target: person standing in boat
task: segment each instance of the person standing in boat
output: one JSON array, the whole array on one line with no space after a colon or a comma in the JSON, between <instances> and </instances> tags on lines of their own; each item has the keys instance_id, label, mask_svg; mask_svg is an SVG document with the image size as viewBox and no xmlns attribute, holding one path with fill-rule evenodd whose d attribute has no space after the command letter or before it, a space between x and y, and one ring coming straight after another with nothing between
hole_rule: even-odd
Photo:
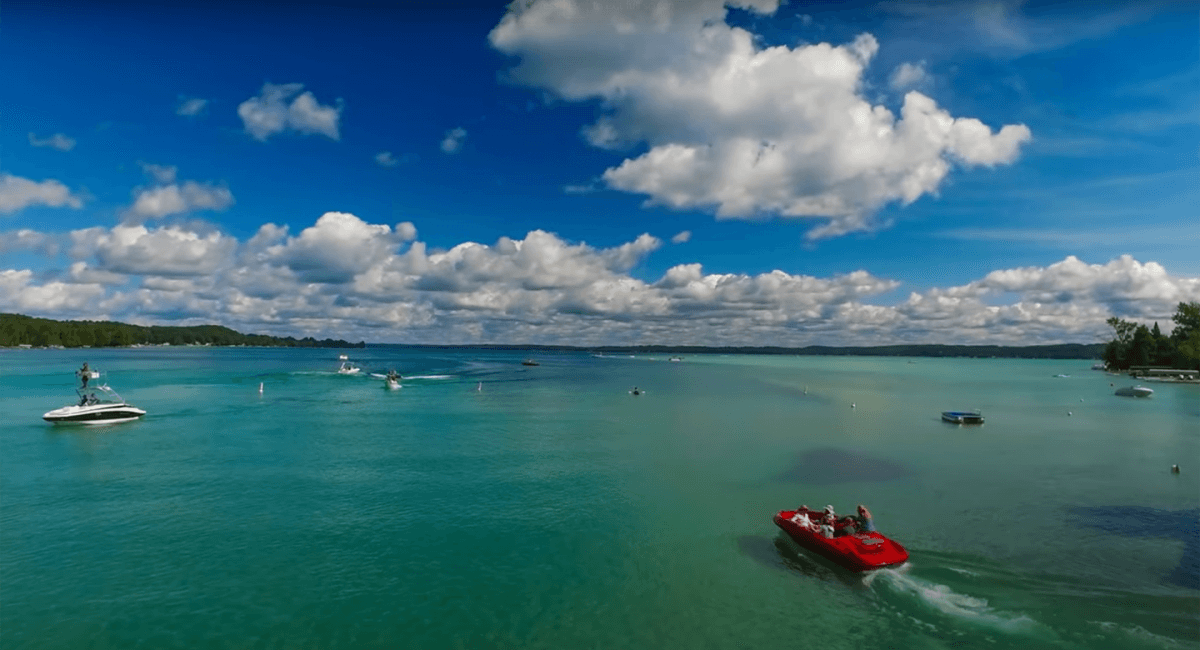
<instances>
[{"instance_id":1,"label":"person standing in boat","mask_svg":"<svg viewBox=\"0 0 1200 650\"><path fill-rule=\"evenodd\" d=\"M79 372L80 376L82 379L82 387L87 389L90 376L89 364L85 361L82 366Z\"/></svg>"}]
</instances>

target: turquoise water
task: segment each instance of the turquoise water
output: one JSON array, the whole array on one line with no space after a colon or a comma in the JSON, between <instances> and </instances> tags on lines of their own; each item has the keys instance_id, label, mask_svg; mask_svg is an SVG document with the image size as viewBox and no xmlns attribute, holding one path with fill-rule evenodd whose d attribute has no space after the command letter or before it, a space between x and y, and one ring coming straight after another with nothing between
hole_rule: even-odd
<instances>
[{"instance_id":1,"label":"turquoise water","mask_svg":"<svg viewBox=\"0 0 1200 650\"><path fill-rule=\"evenodd\" d=\"M718 356L600 358L587 354L372 348L349 352L369 372L401 371L405 388L386 392L382 379L336 375L337 350L153 348L145 349L0 351L0 643L5 648L730 648L820 644L822 648L1200 648L1200 386L1157 384L1150 400L1112 396L1128 379L1088 370L1088 361ZM909 565L864 576L847 573L796 548L770 522L775 511L803 504L849 512L859 502L869 505L881 530L910 549ZM139 422L92 428L48 426L40 414L72 401L71 372L85 360L107 373L107 382L149 414ZM988 420L977 428L944 424L940 411L979 408ZM542 366L520 366L532 354Z\"/></svg>"}]
</instances>

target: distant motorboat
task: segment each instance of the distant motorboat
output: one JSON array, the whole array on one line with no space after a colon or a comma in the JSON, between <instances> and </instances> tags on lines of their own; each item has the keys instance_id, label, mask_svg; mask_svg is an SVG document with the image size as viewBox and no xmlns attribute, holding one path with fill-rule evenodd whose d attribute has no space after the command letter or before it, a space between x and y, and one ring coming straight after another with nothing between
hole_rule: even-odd
<instances>
[{"instance_id":1,"label":"distant motorboat","mask_svg":"<svg viewBox=\"0 0 1200 650\"><path fill-rule=\"evenodd\" d=\"M667 361L674 362L680 362L683 360L679 357L671 357Z\"/></svg>"},{"instance_id":2,"label":"distant motorboat","mask_svg":"<svg viewBox=\"0 0 1200 650\"><path fill-rule=\"evenodd\" d=\"M522 361L522 366L539 366L540 363L532 359L526 359Z\"/></svg>"},{"instance_id":3,"label":"distant motorboat","mask_svg":"<svg viewBox=\"0 0 1200 650\"><path fill-rule=\"evenodd\" d=\"M1057 374L1053 377L1060 378L1068 378L1071 376L1067 374Z\"/></svg>"},{"instance_id":4,"label":"distant motorboat","mask_svg":"<svg viewBox=\"0 0 1200 650\"><path fill-rule=\"evenodd\" d=\"M344 375L355 375L361 373L361 368L349 361L343 361L337 372Z\"/></svg>"},{"instance_id":5,"label":"distant motorboat","mask_svg":"<svg viewBox=\"0 0 1200 650\"><path fill-rule=\"evenodd\" d=\"M349 359L348 355L344 354L340 354L338 358L342 361L345 361Z\"/></svg>"},{"instance_id":6,"label":"distant motorboat","mask_svg":"<svg viewBox=\"0 0 1200 650\"><path fill-rule=\"evenodd\" d=\"M1117 389L1114 394L1118 396L1133 397L1149 397L1155 392L1151 389L1143 386L1137 385L1133 386L1123 387Z\"/></svg>"},{"instance_id":7,"label":"distant motorboat","mask_svg":"<svg viewBox=\"0 0 1200 650\"><path fill-rule=\"evenodd\" d=\"M385 387L389 390L396 390L402 387L400 382L401 376L394 371L390 371L385 378Z\"/></svg>"},{"instance_id":8,"label":"distant motorboat","mask_svg":"<svg viewBox=\"0 0 1200 650\"><path fill-rule=\"evenodd\" d=\"M1105 363L1101 362L1100 363L1096 363L1091 366L1091 370L1099 370L1101 371L1106 370L1107 367Z\"/></svg>"},{"instance_id":9,"label":"distant motorboat","mask_svg":"<svg viewBox=\"0 0 1200 650\"><path fill-rule=\"evenodd\" d=\"M985 420L979 411L966 412L946 411L948 412L942 412L941 416L944 421L956 424L982 424Z\"/></svg>"}]
</instances>

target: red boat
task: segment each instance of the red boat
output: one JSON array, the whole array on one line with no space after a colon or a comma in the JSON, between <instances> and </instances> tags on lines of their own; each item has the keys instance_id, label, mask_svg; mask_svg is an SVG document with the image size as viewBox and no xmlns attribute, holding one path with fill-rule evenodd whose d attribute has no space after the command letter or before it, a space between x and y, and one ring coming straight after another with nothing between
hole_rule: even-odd
<instances>
[{"instance_id":1,"label":"red boat","mask_svg":"<svg viewBox=\"0 0 1200 650\"><path fill-rule=\"evenodd\" d=\"M898 543L877 532L846 532L846 524L838 521L833 539L823 536L820 531L807 528L792 520L797 511L780 511L774 518L774 522L800 546L824 557L852 571L858 572L883 568L900 564L908 559L908 552ZM801 510L801 514L807 513L813 522L818 522L823 514L819 511Z\"/></svg>"}]
</instances>

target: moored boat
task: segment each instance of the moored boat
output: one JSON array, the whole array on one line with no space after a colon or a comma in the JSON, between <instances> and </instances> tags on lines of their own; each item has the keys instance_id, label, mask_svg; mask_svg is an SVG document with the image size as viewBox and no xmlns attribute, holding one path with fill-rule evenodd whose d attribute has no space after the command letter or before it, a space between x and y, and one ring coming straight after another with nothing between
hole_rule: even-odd
<instances>
[{"instance_id":1,"label":"moored boat","mask_svg":"<svg viewBox=\"0 0 1200 650\"><path fill-rule=\"evenodd\" d=\"M773 522L801 547L818 554L847 569L857 572L879 569L901 564L908 560L908 553L902 545L875 531L858 531L846 534L846 525L839 523L832 538L823 536L818 527L805 525L795 520L797 514L808 515L814 522L820 518L822 512L807 510L785 510L775 514Z\"/></svg>"},{"instance_id":2,"label":"moored boat","mask_svg":"<svg viewBox=\"0 0 1200 650\"><path fill-rule=\"evenodd\" d=\"M976 411L965 412L953 411L942 412L941 416L944 421L956 424L982 424L984 419L980 412Z\"/></svg>"}]
</instances>

